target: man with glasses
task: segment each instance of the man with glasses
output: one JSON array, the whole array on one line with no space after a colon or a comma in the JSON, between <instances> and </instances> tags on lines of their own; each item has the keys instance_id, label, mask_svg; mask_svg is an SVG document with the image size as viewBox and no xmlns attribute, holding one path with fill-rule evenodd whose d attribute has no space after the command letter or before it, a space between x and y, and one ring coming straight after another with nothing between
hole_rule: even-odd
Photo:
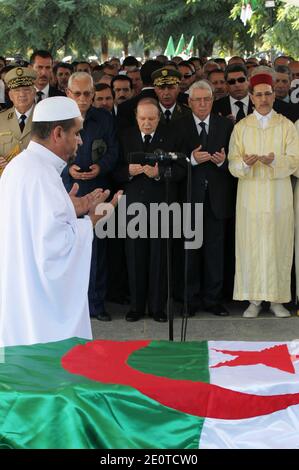
<instances>
[{"instance_id":1,"label":"man with glasses","mask_svg":"<svg viewBox=\"0 0 299 470\"><path fill-rule=\"evenodd\" d=\"M190 250L188 254L188 273L187 292L189 307L189 314L193 314L198 310L203 309L217 316L227 316L228 312L222 304L223 298L223 288L225 271L224 266L224 246L226 222L234 213L234 180L229 173L226 155L229 141L233 126L232 122L228 119L211 113L213 104L213 94L212 87L206 80L196 82L190 87L189 98L189 104L192 114L184 119L184 128L186 129L187 155L191 156L192 172L192 203L203 203L203 247L196 250Z\"/></svg>"},{"instance_id":2,"label":"man with glasses","mask_svg":"<svg viewBox=\"0 0 299 470\"><path fill-rule=\"evenodd\" d=\"M293 217L293 196L290 176L299 166L299 142L295 127L291 121L272 110L275 98L273 80L271 75L263 73L252 76L250 80L250 97L256 110L236 125L231 138L229 150L229 168L233 176L239 179L238 186L236 217L236 271L233 299L238 300L249 300L250 304L243 314L245 318L256 318L262 308L261 304L263 300L271 302L270 309L277 318L289 317L291 313L281 304L291 301L290 283L293 254L294 222Z\"/></svg>"},{"instance_id":3,"label":"man with glasses","mask_svg":"<svg viewBox=\"0 0 299 470\"><path fill-rule=\"evenodd\" d=\"M247 70L244 64L232 64L227 67L225 71L225 78L227 85L228 96L220 99L215 102L213 108L214 113L230 118L234 122L238 122L253 111L252 105L249 98L248 89L248 85Z\"/></svg>"},{"instance_id":4,"label":"man with glasses","mask_svg":"<svg viewBox=\"0 0 299 470\"><path fill-rule=\"evenodd\" d=\"M196 78L196 75L191 64L187 61L181 61L178 65L178 70L182 76L180 84L180 89L182 93L184 93L188 94L188 90Z\"/></svg>"},{"instance_id":5,"label":"man with glasses","mask_svg":"<svg viewBox=\"0 0 299 470\"><path fill-rule=\"evenodd\" d=\"M113 119L110 113L102 108L97 109L92 106L94 94L94 85L91 75L85 72L76 72L69 79L67 91L67 96L76 101L80 110L83 120L83 128L81 132L82 144L79 148L73 162L63 171L63 180L68 191L76 181L79 185L78 195L83 196L97 188L110 189L109 175L116 164L118 157L118 148ZM106 240L101 240L95 237L93 243L89 289L89 307L91 316L103 321L111 320L109 314L105 312L104 303L106 288Z\"/></svg>"},{"instance_id":6,"label":"man with glasses","mask_svg":"<svg viewBox=\"0 0 299 470\"><path fill-rule=\"evenodd\" d=\"M30 136L32 120L32 114L34 106L36 90L35 92L34 82L36 78L36 74L31 68L25 67L15 67L5 75L5 81L9 90L9 95L10 99L13 103L14 107L0 113L0 175L11 159L27 147L30 140Z\"/></svg>"}]
</instances>

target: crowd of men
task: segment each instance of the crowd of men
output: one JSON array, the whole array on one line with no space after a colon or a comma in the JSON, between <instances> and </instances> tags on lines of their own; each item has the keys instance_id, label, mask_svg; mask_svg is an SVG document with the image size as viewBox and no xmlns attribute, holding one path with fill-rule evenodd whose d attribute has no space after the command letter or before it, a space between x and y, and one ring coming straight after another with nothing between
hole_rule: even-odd
<instances>
[{"instance_id":1,"label":"crowd of men","mask_svg":"<svg viewBox=\"0 0 299 470\"><path fill-rule=\"evenodd\" d=\"M78 186L78 196L85 196L99 188L112 191L123 190L126 197L125 223L127 227L135 220L129 209L135 203L142 203L147 210L146 231L150 231L150 206L156 203L191 202L191 220L194 225L196 217L195 203L203 203L203 246L188 252L185 277L186 250L183 236L173 240L172 249L173 276L171 282L172 296L182 302L186 291L188 316L203 310L219 316L230 315L223 303L232 299L250 301L243 317L254 318L261 312L263 300L270 302L270 308L276 317L287 317L291 314L282 304L291 301L291 275L295 226L291 174L299 178L299 105L293 98L296 94L296 81L299 77L299 62L287 56L278 56L273 65L253 58L232 57L228 63L223 59L206 60L196 57L186 60L176 57L170 61L164 55L140 64L135 57L129 56L121 63L116 57L100 65L96 62L79 61L72 64L54 61L49 51L38 50L33 53L28 63L6 64L5 59L0 57L0 74L4 84L0 117L0 175L10 163L29 143L35 104L53 96L66 96L77 102L83 121L83 127L80 132L82 142L73 158L63 170L61 177L66 190L70 193L75 182ZM157 322L168 321L165 312L167 277L166 240L159 229L157 237L93 238L88 294L90 316L107 322L112 318L105 308L105 300L131 305L125 320L134 322L148 313ZM191 163L191 191L187 198L187 159L170 162L146 160L146 155L155 155L156 149L186 155ZM295 213L299 224L299 193L295 188ZM297 276L299 280L299 252L297 248ZM299 248L299 230L296 230L296 244Z\"/></svg>"}]
</instances>

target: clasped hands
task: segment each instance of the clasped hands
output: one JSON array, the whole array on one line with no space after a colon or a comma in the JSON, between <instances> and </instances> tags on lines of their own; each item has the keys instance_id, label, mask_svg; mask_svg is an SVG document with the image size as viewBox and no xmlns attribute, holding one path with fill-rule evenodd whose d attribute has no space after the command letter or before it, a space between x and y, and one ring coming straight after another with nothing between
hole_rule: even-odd
<instances>
[{"instance_id":1,"label":"clasped hands","mask_svg":"<svg viewBox=\"0 0 299 470\"><path fill-rule=\"evenodd\" d=\"M96 178L100 173L100 168L99 164L93 164L88 167L90 171L86 172L82 172L80 167L78 165L74 164L70 166L69 171L69 172L73 179L78 180L90 180Z\"/></svg>"},{"instance_id":2,"label":"clasped hands","mask_svg":"<svg viewBox=\"0 0 299 470\"><path fill-rule=\"evenodd\" d=\"M110 191L99 188L81 197L77 197L76 195L79 189L78 183L75 183L69 193L71 199L74 206L77 217L79 217L87 214L91 219L94 227L99 220L107 215L107 211L102 211L99 215L96 210L98 205L105 202L110 195ZM112 199L109 203L114 209L118 203L119 198L123 195L123 191L119 191L115 193Z\"/></svg>"},{"instance_id":3,"label":"clasped hands","mask_svg":"<svg viewBox=\"0 0 299 470\"><path fill-rule=\"evenodd\" d=\"M156 163L155 166L147 165L142 166L141 164L129 164L129 172L130 176L136 176L143 173L150 178L159 178L159 172L158 163Z\"/></svg>"},{"instance_id":4,"label":"clasped hands","mask_svg":"<svg viewBox=\"0 0 299 470\"><path fill-rule=\"evenodd\" d=\"M202 146L200 144L200 146L193 150L192 154L197 163L200 164L209 161L217 165L222 164L225 160L226 156L224 148L222 148L220 152L215 152L212 156L209 152L201 150Z\"/></svg>"},{"instance_id":5,"label":"clasped hands","mask_svg":"<svg viewBox=\"0 0 299 470\"><path fill-rule=\"evenodd\" d=\"M244 155L243 160L248 166L252 166L258 161L266 165L270 165L273 162L274 158L274 154L275 153L271 152L267 155L263 155L259 156L255 154L249 154L251 155L245 154L245 157Z\"/></svg>"}]
</instances>

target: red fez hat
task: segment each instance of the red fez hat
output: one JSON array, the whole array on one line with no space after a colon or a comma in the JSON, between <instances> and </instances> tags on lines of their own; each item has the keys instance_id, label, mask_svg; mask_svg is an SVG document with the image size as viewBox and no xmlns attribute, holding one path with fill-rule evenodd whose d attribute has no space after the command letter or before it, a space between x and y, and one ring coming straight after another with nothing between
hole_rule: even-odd
<instances>
[{"instance_id":1,"label":"red fez hat","mask_svg":"<svg viewBox=\"0 0 299 470\"><path fill-rule=\"evenodd\" d=\"M269 74L257 74L250 77L250 84L253 89L254 87L255 86L261 84L267 84L271 86L273 86L273 80L271 75Z\"/></svg>"}]
</instances>

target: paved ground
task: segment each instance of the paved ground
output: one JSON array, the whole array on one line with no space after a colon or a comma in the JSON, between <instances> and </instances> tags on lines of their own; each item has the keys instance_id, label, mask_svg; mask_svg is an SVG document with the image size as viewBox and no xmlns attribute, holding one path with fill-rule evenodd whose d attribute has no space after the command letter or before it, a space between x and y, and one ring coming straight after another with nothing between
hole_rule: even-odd
<instances>
[{"instance_id":1,"label":"paved ground","mask_svg":"<svg viewBox=\"0 0 299 470\"><path fill-rule=\"evenodd\" d=\"M299 338L299 316L297 316L297 310L293 307L288 308L292 313L292 317L279 319L269 312L262 312L258 318L254 319L242 319L242 313L248 304L245 302L234 302L226 305L231 313L229 317L222 318L203 312L196 313L196 316L188 319L187 333L186 340L232 340L255 341L285 341ZM129 309L128 306L123 306L111 303L107 303L106 308L112 317L112 322L101 322L97 320L92 320L92 326L94 339L130 340L135 339L169 339L169 327L168 323L158 323L148 317L134 323L126 322L124 318L126 313ZM174 304L174 341L180 341L181 335L181 326L182 320L179 313L180 309L180 304Z\"/></svg>"}]
</instances>

